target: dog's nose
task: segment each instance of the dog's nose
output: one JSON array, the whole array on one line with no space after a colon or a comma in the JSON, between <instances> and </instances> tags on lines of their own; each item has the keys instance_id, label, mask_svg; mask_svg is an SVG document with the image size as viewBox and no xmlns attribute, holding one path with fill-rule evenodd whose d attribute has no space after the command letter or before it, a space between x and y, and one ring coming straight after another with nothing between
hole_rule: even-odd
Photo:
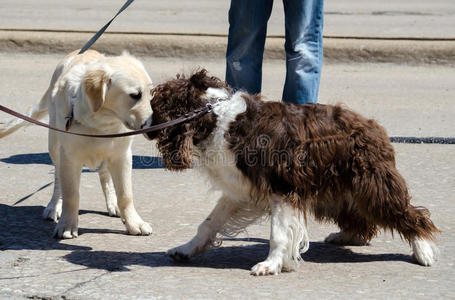
<instances>
[{"instance_id":1,"label":"dog's nose","mask_svg":"<svg viewBox=\"0 0 455 300\"><path fill-rule=\"evenodd\" d=\"M146 120L144 124L142 124L141 129L150 127L151 126L153 121L152 116L151 114L147 120Z\"/></svg>"}]
</instances>

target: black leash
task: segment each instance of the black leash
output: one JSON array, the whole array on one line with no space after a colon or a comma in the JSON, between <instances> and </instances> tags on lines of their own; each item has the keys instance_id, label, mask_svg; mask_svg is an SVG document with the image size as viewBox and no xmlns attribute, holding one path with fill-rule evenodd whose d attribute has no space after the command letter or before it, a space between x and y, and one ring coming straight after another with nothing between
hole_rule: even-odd
<instances>
[{"instance_id":1,"label":"black leash","mask_svg":"<svg viewBox=\"0 0 455 300\"><path fill-rule=\"evenodd\" d=\"M92 46L105 31L110 25L116 17L126 9L134 0L127 0L114 17L96 33L82 48L78 54L82 54L83 53Z\"/></svg>"}]
</instances>

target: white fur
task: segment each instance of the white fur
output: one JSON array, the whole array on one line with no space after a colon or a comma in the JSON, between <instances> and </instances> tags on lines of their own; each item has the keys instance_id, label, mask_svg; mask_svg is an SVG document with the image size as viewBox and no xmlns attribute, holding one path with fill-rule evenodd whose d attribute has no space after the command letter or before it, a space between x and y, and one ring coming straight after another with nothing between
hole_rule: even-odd
<instances>
[{"instance_id":1,"label":"white fur","mask_svg":"<svg viewBox=\"0 0 455 300\"><path fill-rule=\"evenodd\" d=\"M289 206L279 197L275 195L271 196L265 201L256 201L252 198L253 190L251 182L240 171L236 166L234 154L228 148L225 138L225 133L229 128L230 122L234 121L237 115L246 111L246 104L241 92L237 92L228 100L217 103L213 111L217 116L217 127L209 138L198 146L201 150L196 149L198 160L196 164L202 172L206 174L214 188L222 191L222 195L213 211L199 227L196 236L186 244L168 251L169 255L177 260L185 260L211 247L216 241L217 234L232 236L237 234L259 218L271 212L271 224L270 251L267 259L253 267L252 274L257 275L279 274L283 269L289 271L295 269L301 259L300 254L309 248L309 240L302 214ZM205 97L209 99L213 98L222 99L226 94L225 90L217 89L209 89Z\"/></svg>"},{"instance_id":2,"label":"white fur","mask_svg":"<svg viewBox=\"0 0 455 300\"><path fill-rule=\"evenodd\" d=\"M437 257L439 253L438 249L434 243L430 241L422 239L416 238L412 241L413 256L416 259L418 263L424 266L430 266L434 264L437 259Z\"/></svg>"},{"instance_id":3,"label":"white fur","mask_svg":"<svg viewBox=\"0 0 455 300\"><path fill-rule=\"evenodd\" d=\"M152 83L142 64L137 60L128 55L107 58L95 51L90 50L81 55L74 52L67 56L57 67L53 75L49 88L39 103L34 106L29 114L32 118L39 119L49 112L49 125L64 129L69 117L73 111L73 119L70 131L89 134L118 133L133 129L138 129L151 120L150 95ZM49 131L49 152L55 167L55 178L53 195L43 214L43 218L59 219L54 235L63 238L78 237L79 184L81 171L84 165L93 169L99 168L100 181L105 196L108 213L113 216L121 216L129 233L147 235L152 232L150 225L142 220L134 208L131 179L132 157L131 148L132 138L100 139L76 136ZM84 80L95 74L102 74L109 80L102 80L101 93L102 106L94 112L91 100L84 86ZM0 130L0 137L5 136L26 125L24 121L13 121ZM128 94L142 91L142 99L133 100Z\"/></svg>"},{"instance_id":4,"label":"white fur","mask_svg":"<svg viewBox=\"0 0 455 300\"><path fill-rule=\"evenodd\" d=\"M270 247L269 254L266 260L255 265L251 270L251 274L256 275L276 275L283 270L288 271L295 270L301 260L301 253L305 252L309 247L309 237L304 222L302 213L293 208L278 196L274 195L271 200L271 226Z\"/></svg>"}]
</instances>

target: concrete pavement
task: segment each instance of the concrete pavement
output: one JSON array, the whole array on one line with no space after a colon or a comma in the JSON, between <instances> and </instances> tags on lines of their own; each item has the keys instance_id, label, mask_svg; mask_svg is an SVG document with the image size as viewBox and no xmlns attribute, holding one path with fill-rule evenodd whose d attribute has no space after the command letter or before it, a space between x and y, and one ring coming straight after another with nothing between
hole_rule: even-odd
<instances>
[{"instance_id":1,"label":"concrete pavement","mask_svg":"<svg viewBox=\"0 0 455 300\"><path fill-rule=\"evenodd\" d=\"M333 0L325 2L325 57L331 61L338 61L453 64L455 60L455 36L452 30L455 26L455 3L450 0L425 1L419 0L395 1L381 1ZM136 53L153 56L184 57L223 57L226 47L226 36L228 29L227 14L230 1L215 0L177 1L159 1L136 1L113 23L106 34L95 44L94 48L109 53L120 53L124 48ZM66 52L80 47L100 28L110 19L124 2L123 0L110 1L106 0L96 2L85 0L69 2L62 2L57 0L33 1L19 1L8 0L0 2L0 51L45 53ZM284 29L283 22L283 9L280 1L275 1L274 8L268 27L269 38L266 50L266 58L283 58Z\"/></svg>"},{"instance_id":2,"label":"concrete pavement","mask_svg":"<svg viewBox=\"0 0 455 300\"><path fill-rule=\"evenodd\" d=\"M339 247L323 243L323 237L337 229L333 225L310 222L310 250L302 256L304 261L298 271L265 278L257 278L249 275L248 269L267 255L269 227L267 222L250 227L248 233L224 242L222 247L200 256L188 264L175 264L164 255L165 251L188 240L215 203L217 193L209 193L206 181L193 170L181 173L168 172L148 162L158 155L153 144L140 137L136 138L133 149L134 159L133 183L136 207L143 218L152 224L155 233L149 237L127 236L121 220L106 216L102 193L96 173L83 173L81 184L80 226L78 239L59 241L50 237L54 224L41 219L41 213L52 193L53 169L47 155L47 133L45 129L30 127L0 141L0 262L0 298L19 299L270 299L426 299L430 298L450 299L455 297L454 276L455 226L454 213L455 172L453 168L455 153L453 145L417 145L395 144L398 168L407 181L415 204L428 207L436 224L444 232L437 238L442 257L433 267L427 268L412 263L409 246L397 237L393 238L389 233L381 234L367 247ZM425 135L453 136L455 107L451 98L455 93L453 68L438 65L356 64L325 64L321 89L321 103L342 102L365 115L378 119L392 135ZM45 90L52 72L61 55L45 55L0 53L2 103L19 110L35 102ZM191 59L141 57L154 82L162 82L178 72L191 70L202 65L217 77L224 74L224 59ZM281 93L284 68L282 60L266 60L264 68L264 94L276 100ZM0 113L0 122L8 117Z\"/></svg>"},{"instance_id":3,"label":"concrete pavement","mask_svg":"<svg viewBox=\"0 0 455 300\"><path fill-rule=\"evenodd\" d=\"M267 255L269 227L267 222L249 227L248 233L224 242L222 247L200 256L188 264L175 264L164 255L165 251L186 241L193 236L199 224L215 204L216 193L209 193L206 181L193 170L182 173L165 172L156 162L157 152L153 144L140 137L136 138L133 150L133 182L136 207L143 218L152 224L155 233L149 237L128 236L120 220L106 216L102 194L96 173L82 173L79 238L60 242L50 237L55 224L41 219L41 214L52 193L53 171L47 152L47 131L41 128L31 127L0 141L0 299L301 299L402 299L455 298L454 276L455 226L455 172L453 168L455 153L453 145L417 145L395 144L398 168L407 181L415 204L428 207L436 224L444 232L437 238L442 256L435 266L427 268L413 264L408 244L388 233L380 234L369 247L336 247L322 242L325 236L337 229L333 225L310 222L310 249L303 257L304 261L298 271L265 278L250 277L248 270ZM332 0L325 3L325 62L320 92L320 103L342 103L369 117L375 118L394 136L454 136L455 54L455 8L452 0L423 1L419 0L385 1ZM56 64L66 52L82 46L123 4L123 0L80 1L34 0L5 0L0 2L0 79L1 103L20 111L38 100L46 88ZM137 0L93 47L106 53L120 53L124 48L141 58L155 83L161 82L180 72L205 67L214 75L224 78L224 54L226 43L228 1L217 0L153 1ZM280 99L284 79L282 9L281 1L276 1L270 22L264 71L263 93L270 99ZM9 117L0 113L0 123Z\"/></svg>"}]
</instances>

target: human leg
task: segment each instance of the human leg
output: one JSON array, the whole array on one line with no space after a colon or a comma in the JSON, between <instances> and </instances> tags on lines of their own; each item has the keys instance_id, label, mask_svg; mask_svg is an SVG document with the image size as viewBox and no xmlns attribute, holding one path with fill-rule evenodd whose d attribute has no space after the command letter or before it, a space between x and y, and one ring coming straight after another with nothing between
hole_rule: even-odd
<instances>
[{"instance_id":1,"label":"human leg","mask_svg":"<svg viewBox=\"0 0 455 300\"><path fill-rule=\"evenodd\" d=\"M231 0L231 4L229 12L229 33L226 57L226 80L228 84L236 90L241 89L253 94L261 92L262 70L262 63L267 26L267 22L270 16L272 8L273 0Z\"/></svg>"},{"instance_id":2,"label":"human leg","mask_svg":"<svg viewBox=\"0 0 455 300\"><path fill-rule=\"evenodd\" d=\"M316 103L318 99L318 92L322 66L323 52L323 39L322 35L323 27L323 0L283 0L285 15L286 40L285 44L286 56L286 78L282 101L287 102L300 104L307 103Z\"/></svg>"}]
</instances>

